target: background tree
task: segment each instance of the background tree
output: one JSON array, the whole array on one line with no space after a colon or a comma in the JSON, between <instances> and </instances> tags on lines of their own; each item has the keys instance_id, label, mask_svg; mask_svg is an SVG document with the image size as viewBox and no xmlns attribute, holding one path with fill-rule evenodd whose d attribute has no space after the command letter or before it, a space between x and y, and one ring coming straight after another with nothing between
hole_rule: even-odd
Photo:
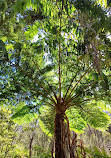
<instances>
[{"instance_id":1,"label":"background tree","mask_svg":"<svg viewBox=\"0 0 111 158\"><path fill-rule=\"evenodd\" d=\"M0 121L0 156L1 158L10 157L14 158L15 157L26 157L28 156L27 151L24 146L25 145L21 144L20 143L16 138L18 135L18 129L17 124L16 126L11 118L11 111L6 108L6 107L1 104L0 112L0 116L1 120Z\"/></svg>"}]
</instances>

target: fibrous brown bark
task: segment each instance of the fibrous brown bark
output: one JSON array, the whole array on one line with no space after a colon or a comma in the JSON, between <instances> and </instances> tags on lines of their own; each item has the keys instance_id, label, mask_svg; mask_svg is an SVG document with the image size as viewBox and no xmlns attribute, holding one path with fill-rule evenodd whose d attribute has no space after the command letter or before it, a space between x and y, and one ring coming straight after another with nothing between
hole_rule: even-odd
<instances>
[{"instance_id":1,"label":"fibrous brown bark","mask_svg":"<svg viewBox=\"0 0 111 158\"><path fill-rule=\"evenodd\" d=\"M65 155L64 147L62 146L64 146L63 137L63 129L64 115L63 113L56 113L55 120L55 158L66 158Z\"/></svg>"},{"instance_id":2,"label":"fibrous brown bark","mask_svg":"<svg viewBox=\"0 0 111 158\"><path fill-rule=\"evenodd\" d=\"M56 105L56 109L55 122L55 158L74 158L78 157L78 153L76 148L78 147L81 148L81 153L80 151L81 156L85 158L86 156L84 148L82 144L83 143L77 144L77 134L73 132L73 136L70 132L69 126L69 122L67 117L65 113L66 109L65 109L63 104L59 103L60 104ZM64 118L67 121L65 122L64 123ZM53 158L53 153L52 156Z\"/></svg>"}]
</instances>

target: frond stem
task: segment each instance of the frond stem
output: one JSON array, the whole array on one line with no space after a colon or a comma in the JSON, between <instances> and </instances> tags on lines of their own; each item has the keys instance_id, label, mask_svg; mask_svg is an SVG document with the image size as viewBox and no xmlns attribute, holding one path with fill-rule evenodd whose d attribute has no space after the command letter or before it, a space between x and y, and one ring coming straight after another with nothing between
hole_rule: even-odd
<instances>
[{"instance_id":1,"label":"frond stem","mask_svg":"<svg viewBox=\"0 0 111 158\"><path fill-rule=\"evenodd\" d=\"M46 79L45 80L47 83L49 87L53 93L56 100L58 100L57 96L55 92L52 88L52 87ZM37 65L38 68L41 74L41 72L40 67ZM33 60L34 64L36 63L34 62Z\"/></svg>"},{"instance_id":2,"label":"frond stem","mask_svg":"<svg viewBox=\"0 0 111 158\"><path fill-rule=\"evenodd\" d=\"M53 100L49 99L51 98L47 96L42 93L37 91L30 88L29 89L31 90L35 93L41 94L42 96L50 100L51 101ZM24 85L19 83L20 82L16 82L17 84L25 88L25 86ZM54 107L54 105L48 102L47 103ZM47 101L41 100L42 101L46 102ZM23 89L22 88L22 90L23 90ZM25 91L25 90L24 89L24 91ZM38 100L39 100L39 99L38 98Z\"/></svg>"},{"instance_id":3,"label":"frond stem","mask_svg":"<svg viewBox=\"0 0 111 158\"><path fill-rule=\"evenodd\" d=\"M74 99L80 96L82 94L77 94L79 95L74 95L70 98L68 100L66 103L67 105L69 103ZM88 88L90 86L98 82L96 81L92 82L94 83L89 84L84 88L82 89L84 90ZM85 92L86 92L86 91L85 90Z\"/></svg>"},{"instance_id":4,"label":"frond stem","mask_svg":"<svg viewBox=\"0 0 111 158\"><path fill-rule=\"evenodd\" d=\"M56 104L55 100L53 98L50 94L40 83L27 73L21 68L19 67L21 66L18 66L14 64L12 65L16 67L21 71L27 76L40 86L40 87L44 89L50 97L50 100L55 104Z\"/></svg>"},{"instance_id":5,"label":"frond stem","mask_svg":"<svg viewBox=\"0 0 111 158\"><path fill-rule=\"evenodd\" d=\"M86 75L90 68L88 68L85 72L80 78L79 80L72 89L69 95L68 96L69 98L70 96L76 87L80 82L85 75ZM71 84L72 86L72 83Z\"/></svg>"},{"instance_id":6,"label":"frond stem","mask_svg":"<svg viewBox=\"0 0 111 158\"><path fill-rule=\"evenodd\" d=\"M61 102L61 64L60 66L61 58L61 40L59 39L60 40L59 43L59 89L60 95L59 98ZM59 37L61 37L61 22L62 14L61 12L60 19L60 30Z\"/></svg>"}]
</instances>

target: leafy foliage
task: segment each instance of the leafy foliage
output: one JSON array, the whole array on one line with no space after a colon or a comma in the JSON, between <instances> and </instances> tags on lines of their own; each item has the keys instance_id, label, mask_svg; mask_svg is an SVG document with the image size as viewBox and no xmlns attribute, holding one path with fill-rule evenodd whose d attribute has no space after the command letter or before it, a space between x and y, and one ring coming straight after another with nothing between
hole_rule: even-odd
<instances>
[{"instance_id":1,"label":"leafy foliage","mask_svg":"<svg viewBox=\"0 0 111 158\"><path fill-rule=\"evenodd\" d=\"M0 119L1 117L0 122L0 145L1 143L0 152L0 157L12 157L12 158L16 157L27 156L27 151L21 143L21 145L18 143L19 144L15 144L15 138L17 134L16 131L16 127L10 115L11 115L11 111L2 106L1 105L0 112Z\"/></svg>"},{"instance_id":2,"label":"leafy foliage","mask_svg":"<svg viewBox=\"0 0 111 158\"><path fill-rule=\"evenodd\" d=\"M89 153L88 157L93 158L102 158L100 157L106 158L110 158L109 154L108 156L105 150L104 149L103 147L102 151L96 147L94 147L94 148L90 150L91 149L87 149L88 154Z\"/></svg>"}]
</instances>

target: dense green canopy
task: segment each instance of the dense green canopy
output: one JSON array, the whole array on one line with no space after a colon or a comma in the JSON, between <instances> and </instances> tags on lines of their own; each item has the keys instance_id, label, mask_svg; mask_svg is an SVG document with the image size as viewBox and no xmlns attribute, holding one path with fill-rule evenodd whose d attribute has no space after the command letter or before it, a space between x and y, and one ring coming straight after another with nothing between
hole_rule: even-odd
<instances>
[{"instance_id":1,"label":"dense green canopy","mask_svg":"<svg viewBox=\"0 0 111 158\"><path fill-rule=\"evenodd\" d=\"M109 1L102 6L96 1L86 0L55 0L33 0L2 0L0 3L0 75L0 98L2 102L8 99L13 108L13 118L17 117L21 118L28 114L32 117L31 113L37 113L41 115L40 118L45 124L49 131L53 134L54 130L53 124L57 106L59 103L61 108L68 117L71 129L77 131L81 131L87 124L87 123L97 128L103 127L107 127L110 119L107 114L103 112L103 109L107 111L111 111L110 107L111 95L111 42L110 38L111 28L111 17L109 13L110 6ZM48 112L43 112L47 109L48 106ZM15 111L14 108L18 108Z\"/></svg>"}]
</instances>

